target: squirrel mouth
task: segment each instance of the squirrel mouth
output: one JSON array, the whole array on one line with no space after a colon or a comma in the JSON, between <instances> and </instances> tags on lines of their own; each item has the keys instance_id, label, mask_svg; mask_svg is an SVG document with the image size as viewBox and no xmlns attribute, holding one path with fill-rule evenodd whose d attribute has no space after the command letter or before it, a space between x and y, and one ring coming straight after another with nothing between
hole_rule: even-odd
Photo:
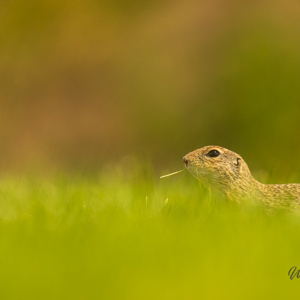
<instances>
[{"instance_id":1,"label":"squirrel mouth","mask_svg":"<svg viewBox=\"0 0 300 300\"><path fill-rule=\"evenodd\" d=\"M186 156L184 156L183 159L182 159L185 164L186 169L188 166L188 158L187 160Z\"/></svg>"}]
</instances>

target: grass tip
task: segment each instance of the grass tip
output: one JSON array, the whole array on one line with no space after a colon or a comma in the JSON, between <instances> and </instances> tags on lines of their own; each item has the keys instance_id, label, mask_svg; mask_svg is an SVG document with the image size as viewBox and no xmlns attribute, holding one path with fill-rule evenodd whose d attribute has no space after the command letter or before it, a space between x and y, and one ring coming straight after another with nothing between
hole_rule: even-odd
<instances>
[{"instance_id":1,"label":"grass tip","mask_svg":"<svg viewBox=\"0 0 300 300\"><path fill-rule=\"evenodd\" d=\"M168 177L179 173L180 173L186 169L181 169L183 170L178 171L168 174L161 176L159 177L162 178Z\"/></svg>"}]
</instances>

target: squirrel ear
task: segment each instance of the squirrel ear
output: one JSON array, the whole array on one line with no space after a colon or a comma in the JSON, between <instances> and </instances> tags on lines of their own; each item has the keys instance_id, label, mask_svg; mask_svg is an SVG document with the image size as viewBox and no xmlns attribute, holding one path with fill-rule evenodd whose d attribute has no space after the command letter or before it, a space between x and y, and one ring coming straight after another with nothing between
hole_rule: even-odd
<instances>
[{"instance_id":1,"label":"squirrel ear","mask_svg":"<svg viewBox=\"0 0 300 300\"><path fill-rule=\"evenodd\" d=\"M239 157L237 157L234 161L234 165L236 166L240 166L240 162L241 158Z\"/></svg>"}]
</instances>

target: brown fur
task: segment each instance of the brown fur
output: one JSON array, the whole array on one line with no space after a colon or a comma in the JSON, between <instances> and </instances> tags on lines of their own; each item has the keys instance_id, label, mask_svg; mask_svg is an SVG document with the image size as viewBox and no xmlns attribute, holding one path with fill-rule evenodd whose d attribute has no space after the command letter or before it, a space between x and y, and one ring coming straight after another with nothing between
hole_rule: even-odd
<instances>
[{"instance_id":1,"label":"brown fur","mask_svg":"<svg viewBox=\"0 0 300 300\"><path fill-rule=\"evenodd\" d=\"M246 163L241 156L225 148L217 146L207 146L186 154L183 159L188 170L198 179L207 186L216 188L229 200L240 204L244 202L253 200L258 202L267 208L280 208L289 210L293 210L300 207L300 184L264 184L257 181L252 175ZM207 155L210 150L216 150L221 154L216 157L210 157Z\"/></svg>"}]
</instances>

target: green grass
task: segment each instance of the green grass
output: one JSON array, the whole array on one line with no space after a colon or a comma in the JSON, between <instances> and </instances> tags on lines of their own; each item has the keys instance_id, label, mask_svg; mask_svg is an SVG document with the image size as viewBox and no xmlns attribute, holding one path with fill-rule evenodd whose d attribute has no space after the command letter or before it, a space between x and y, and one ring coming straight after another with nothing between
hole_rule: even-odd
<instances>
[{"instance_id":1,"label":"green grass","mask_svg":"<svg viewBox=\"0 0 300 300\"><path fill-rule=\"evenodd\" d=\"M243 211L229 207L219 200L208 205L207 194L200 189L196 180L187 172L160 180L150 172L140 169L116 169L104 170L97 176L58 176L48 179L26 176L1 177L0 188L0 299L274 299L285 299L297 295L300 287L300 279L290 280L287 274L292 266L300 267L300 219L279 214L268 215L256 210Z\"/></svg>"}]
</instances>

